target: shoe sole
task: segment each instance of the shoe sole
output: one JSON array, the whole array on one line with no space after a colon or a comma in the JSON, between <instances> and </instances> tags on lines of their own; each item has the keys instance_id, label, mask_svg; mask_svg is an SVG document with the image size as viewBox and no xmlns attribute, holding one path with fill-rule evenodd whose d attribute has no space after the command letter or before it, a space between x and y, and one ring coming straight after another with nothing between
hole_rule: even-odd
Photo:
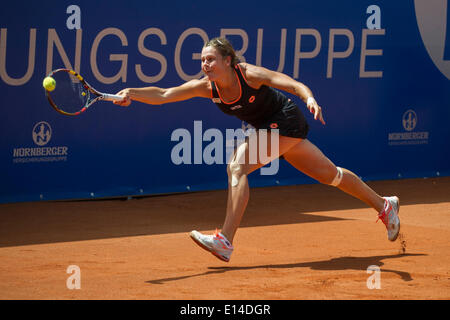
<instances>
[{"instance_id":1,"label":"shoe sole","mask_svg":"<svg viewBox=\"0 0 450 320\"><path fill-rule=\"evenodd\" d=\"M395 236L392 240L388 239L393 242L396 241L400 232L400 220L399 218L398 230ZM400 202L398 197L395 197L397 201L397 216L399 215L400 207Z\"/></svg>"},{"instance_id":2,"label":"shoe sole","mask_svg":"<svg viewBox=\"0 0 450 320\"><path fill-rule=\"evenodd\" d=\"M195 237L191 232L190 235L191 238L198 246L207 251L219 259L225 262L229 262L229 257L228 259L219 254L212 251L208 247L204 245L199 241Z\"/></svg>"}]
</instances>

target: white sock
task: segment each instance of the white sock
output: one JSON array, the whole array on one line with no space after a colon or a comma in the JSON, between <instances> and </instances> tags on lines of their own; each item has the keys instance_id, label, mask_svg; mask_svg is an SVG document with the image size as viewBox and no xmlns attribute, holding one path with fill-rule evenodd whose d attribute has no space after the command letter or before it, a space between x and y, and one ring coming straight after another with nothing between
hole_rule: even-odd
<instances>
[{"instance_id":1,"label":"white sock","mask_svg":"<svg viewBox=\"0 0 450 320\"><path fill-rule=\"evenodd\" d=\"M386 199L384 199L385 201L383 210L379 213L379 215L384 214L382 213L386 212L389 207L390 204L388 200Z\"/></svg>"}]
</instances>

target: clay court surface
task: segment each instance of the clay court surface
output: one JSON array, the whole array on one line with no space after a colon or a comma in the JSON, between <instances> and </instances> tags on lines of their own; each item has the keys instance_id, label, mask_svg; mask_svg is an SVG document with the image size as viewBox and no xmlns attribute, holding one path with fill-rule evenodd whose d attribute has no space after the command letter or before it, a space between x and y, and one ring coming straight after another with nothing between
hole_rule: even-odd
<instances>
[{"instance_id":1,"label":"clay court surface","mask_svg":"<svg viewBox=\"0 0 450 320\"><path fill-rule=\"evenodd\" d=\"M450 177L439 178L368 182L381 195L396 195L400 197L401 238L392 243L387 240L385 228L381 221L376 224L376 213L359 201L332 187L321 185L286 186L252 189L248 208L234 242L236 248L229 263L222 262L209 253L199 248L187 235L193 229L212 232L223 223L227 195L226 191L213 191L125 200L109 200L0 204L0 299L170 299L205 300L214 299L289 300L312 299L450 299ZM69 290L65 284L69 276L67 267L75 264L81 269L81 289ZM372 265L380 267L380 289L368 289L367 280L372 274L367 273L367 268Z\"/></svg>"}]
</instances>

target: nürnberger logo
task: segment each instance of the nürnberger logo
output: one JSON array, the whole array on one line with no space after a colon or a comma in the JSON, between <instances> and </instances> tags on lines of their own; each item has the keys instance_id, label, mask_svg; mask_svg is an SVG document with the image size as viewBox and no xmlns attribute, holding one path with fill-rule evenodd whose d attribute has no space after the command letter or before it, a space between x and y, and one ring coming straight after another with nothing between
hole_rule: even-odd
<instances>
[{"instance_id":1,"label":"n\u00fcrnberger logo","mask_svg":"<svg viewBox=\"0 0 450 320\"><path fill-rule=\"evenodd\" d=\"M414 0L417 23L422 39L426 49L436 67L450 80L450 27L447 23L450 14L450 10L448 0Z\"/></svg>"},{"instance_id":2,"label":"n\u00fcrnberger logo","mask_svg":"<svg viewBox=\"0 0 450 320\"><path fill-rule=\"evenodd\" d=\"M34 125L30 135L35 145L29 146L23 146L14 148L12 154L14 163L51 162L67 161L68 153L68 146L53 146L49 145L53 133L50 124L45 121L40 121Z\"/></svg>"},{"instance_id":3,"label":"n\u00fcrnberger logo","mask_svg":"<svg viewBox=\"0 0 450 320\"><path fill-rule=\"evenodd\" d=\"M410 131L414 130L417 124L417 115L414 110L410 109L405 112L403 116L402 121L403 126L406 131Z\"/></svg>"},{"instance_id":4,"label":"n\u00fcrnberger logo","mask_svg":"<svg viewBox=\"0 0 450 320\"><path fill-rule=\"evenodd\" d=\"M405 131L403 132L394 132L388 134L388 143L390 146L407 145L413 145L428 144L429 135L429 131L420 131L422 132L413 131L416 129L418 122L418 117L416 112L412 109L409 109L403 113L402 120L402 126Z\"/></svg>"},{"instance_id":5,"label":"n\u00fcrnberger logo","mask_svg":"<svg viewBox=\"0 0 450 320\"><path fill-rule=\"evenodd\" d=\"M41 121L34 126L32 133L32 137L35 144L39 146L44 146L49 143L50 139L51 139L52 131L51 127L47 122L43 121Z\"/></svg>"}]
</instances>

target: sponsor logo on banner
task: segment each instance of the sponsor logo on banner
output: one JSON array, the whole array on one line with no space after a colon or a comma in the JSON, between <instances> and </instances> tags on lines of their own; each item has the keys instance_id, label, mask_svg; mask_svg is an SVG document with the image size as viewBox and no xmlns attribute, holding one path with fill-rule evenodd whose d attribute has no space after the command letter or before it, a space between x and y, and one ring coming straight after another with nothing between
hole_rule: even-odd
<instances>
[{"instance_id":1,"label":"sponsor logo on banner","mask_svg":"<svg viewBox=\"0 0 450 320\"><path fill-rule=\"evenodd\" d=\"M44 146L50 142L52 132L51 127L47 122L43 121L38 123L34 126L32 133L32 137L35 144L39 146Z\"/></svg>"},{"instance_id":2,"label":"sponsor logo on banner","mask_svg":"<svg viewBox=\"0 0 450 320\"><path fill-rule=\"evenodd\" d=\"M450 79L450 25L448 21L450 13L449 0L414 0L417 23L425 47L430 57L440 72Z\"/></svg>"},{"instance_id":3,"label":"sponsor logo on banner","mask_svg":"<svg viewBox=\"0 0 450 320\"><path fill-rule=\"evenodd\" d=\"M429 132L427 131L422 132L414 131L416 128L419 120L417 114L413 109L409 109L403 114L402 119L402 126L405 131L401 132L389 133L388 137L389 145L393 146L398 145L413 145L428 144Z\"/></svg>"},{"instance_id":4,"label":"sponsor logo on banner","mask_svg":"<svg viewBox=\"0 0 450 320\"><path fill-rule=\"evenodd\" d=\"M48 122L42 121L34 125L31 133L31 137L34 145L30 147L21 146L13 149L13 163L53 162L67 161L68 153L68 146L52 146L50 142L53 134L51 126Z\"/></svg>"}]
</instances>

